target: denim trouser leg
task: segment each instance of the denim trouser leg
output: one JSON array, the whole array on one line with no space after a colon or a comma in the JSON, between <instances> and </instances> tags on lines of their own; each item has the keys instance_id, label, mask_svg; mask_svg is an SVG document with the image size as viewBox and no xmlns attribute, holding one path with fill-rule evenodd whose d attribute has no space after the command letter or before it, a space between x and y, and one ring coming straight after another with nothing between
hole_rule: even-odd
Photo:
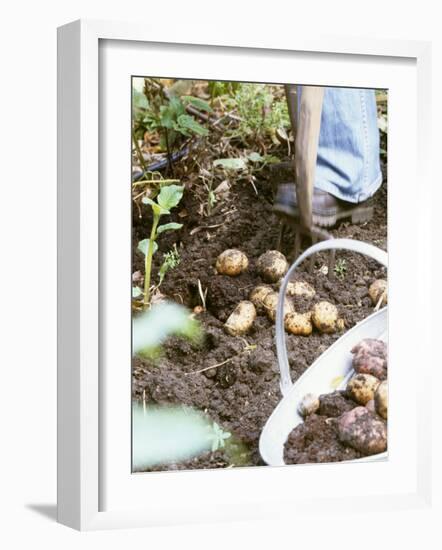
<instances>
[{"instance_id":1,"label":"denim trouser leg","mask_svg":"<svg viewBox=\"0 0 442 550\"><path fill-rule=\"evenodd\" d=\"M363 201L373 195L382 183L382 176L380 168L379 145L379 133L377 123L377 110L374 90L325 87L324 98L322 112L315 182L316 187L346 201L356 203Z\"/></svg>"}]
</instances>

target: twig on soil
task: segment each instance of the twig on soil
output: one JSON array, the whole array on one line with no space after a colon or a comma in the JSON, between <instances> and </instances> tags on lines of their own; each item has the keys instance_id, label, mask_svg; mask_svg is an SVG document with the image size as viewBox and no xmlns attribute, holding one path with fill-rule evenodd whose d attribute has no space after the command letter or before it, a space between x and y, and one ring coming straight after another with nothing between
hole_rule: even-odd
<instances>
[{"instance_id":1,"label":"twig on soil","mask_svg":"<svg viewBox=\"0 0 442 550\"><path fill-rule=\"evenodd\" d=\"M240 338L245 344L244 349L235 355L219 363L198 370L185 373L185 376L192 374L198 374L224 365L235 359L235 357L242 355L244 353L249 352L257 348L255 344L249 344L244 338L240 337Z\"/></svg>"},{"instance_id":2,"label":"twig on soil","mask_svg":"<svg viewBox=\"0 0 442 550\"><path fill-rule=\"evenodd\" d=\"M198 370L185 373L185 376L192 374L198 374L207 371L211 369L217 368L233 360L236 356L234 356L227 359L222 362Z\"/></svg>"},{"instance_id":3,"label":"twig on soil","mask_svg":"<svg viewBox=\"0 0 442 550\"><path fill-rule=\"evenodd\" d=\"M208 289L207 287L205 290L206 291L203 291L200 279L198 279L198 291L201 299L202 305L204 310L206 310L206 300Z\"/></svg>"},{"instance_id":4,"label":"twig on soil","mask_svg":"<svg viewBox=\"0 0 442 550\"><path fill-rule=\"evenodd\" d=\"M197 233L202 230L207 229L212 229L220 227L225 224L223 223L219 223L219 224L204 226L199 226L191 230L189 234L192 235L196 234Z\"/></svg>"}]
</instances>

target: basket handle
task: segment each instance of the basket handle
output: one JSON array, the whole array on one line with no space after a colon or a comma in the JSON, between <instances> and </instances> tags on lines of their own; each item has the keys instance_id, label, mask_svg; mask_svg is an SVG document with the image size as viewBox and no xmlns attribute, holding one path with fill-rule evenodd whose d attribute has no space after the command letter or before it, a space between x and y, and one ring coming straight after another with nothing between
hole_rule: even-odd
<instances>
[{"instance_id":1,"label":"basket handle","mask_svg":"<svg viewBox=\"0 0 442 550\"><path fill-rule=\"evenodd\" d=\"M387 253L375 246L361 241L349 239L329 239L316 244L305 250L290 267L281 284L278 299L276 315L276 342L277 356L280 372L281 379L280 384L282 395L286 395L292 384L286 346L286 339L284 327L284 315L283 311L287 285L292 275L296 269L305 259L318 252L339 249L357 252L368 256L377 261L385 267L387 267L388 257Z\"/></svg>"}]
</instances>

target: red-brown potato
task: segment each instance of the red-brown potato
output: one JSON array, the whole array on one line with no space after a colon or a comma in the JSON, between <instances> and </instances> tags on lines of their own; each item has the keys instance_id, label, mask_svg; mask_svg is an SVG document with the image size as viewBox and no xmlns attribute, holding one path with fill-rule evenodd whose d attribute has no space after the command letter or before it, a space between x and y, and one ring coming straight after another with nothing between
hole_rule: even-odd
<instances>
[{"instance_id":1,"label":"red-brown potato","mask_svg":"<svg viewBox=\"0 0 442 550\"><path fill-rule=\"evenodd\" d=\"M371 455L383 452L387 449L387 428L385 422L374 417L366 408L361 406L353 409L345 413L339 417L337 426L338 430L338 436L341 442L352 447L365 455Z\"/></svg>"}]
</instances>

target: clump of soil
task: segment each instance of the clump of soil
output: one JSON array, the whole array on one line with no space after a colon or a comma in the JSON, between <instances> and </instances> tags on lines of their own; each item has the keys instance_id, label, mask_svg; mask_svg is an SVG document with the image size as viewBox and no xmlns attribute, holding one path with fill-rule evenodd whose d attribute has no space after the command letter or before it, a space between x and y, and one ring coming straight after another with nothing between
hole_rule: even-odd
<instances>
[{"instance_id":1,"label":"clump of soil","mask_svg":"<svg viewBox=\"0 0 442 550\"><path fill-rule=\"evenodd\" d=\"M348 411L355 407L355 403L351 400L344 396L344 392L337 391L329 394L324 394L319 397L320 405L318 413L323 416L335 418Z\"/></svg>"},{"instance_id":2,"label":"clump of soil","mask_svg":"<svg viewBox=\"0 0 442 550\"><path fill-rule=\"evenodd\" d=\"M279 219L272 213L273 191L279 180L273 175L255 182L257 194L249 183L236 182L232 185L228 197L216 204L209 217L202 217L200 204L191 184L183 177L186 188L181 205L170 219L184 224L182 230L161 234L158 252L154 255L153 280L157 280L163 254L176 244L181 256L181 263L168 273L160 290L170 299L192 308L201 304L198 288L199 280L203 290L207 289L206 312L198 316L206 335L203 345L196 347L181 339L171 338L165 343L162 357L156 361L138 357L133 360L133 398L145 398L148 404L185 404L205 412L225 430L248 447L250 454L244 465L262 465L257 446L262 428L281 398L278 366L274 341L274 325L263 312L258 315L249 333L243 337L232 337L223 331L223 324L240 300L248 300L251 289L263 282L257 272L256 261L264 251L275 249L279 230ZM315 258L313 274L308 272L308 262L302 265L297 277L311 284L317 292L313 302L327 300L336 305L347 330L374 311L367 287L376 279L386 277L386 272L374 261L353 253L337 252L337 260L345 260L345 275L330 280L322 269L327 263L327 256L319 255ZM324 334L314 331L309 337L286 334L287 347L292 379L296 380L343 332ZM386 205L387 194L385 183L374 198L374 218L369 222L357 227L345 222L332 231L333 236L360 239L386 249L387 238ZM216 259L222 251L231 248L241 249L249 259L249 269L235 277L220 275L215 270ZM315 416L303 427L302 437L304 448L302 460L313 462L319 452L312 440L312 430L326 429L323 436L333 440L335 427L325 422L325 416ZM149 235L150 227L149 209L143 206L140 219L137 208L133 208L133 271L143 270L143 255L136 249L138 241ZM210 454L185 464L186 468L216 468ZM342 460L342 449L336 443L320 457L322 461ZM285 234L282 252L290 258L294 244L293 235L289 229ZM299 311L311 306L303 300L298 299ZM350 459L356 451L345 450ZM195 372L207 367L214 367L202 372ZM322 405L329 411L330 404Z\"/></svg>"},{"instance_id":3,"label":"clump of soil","mask_svg":"<svg viewBox=\"0 0 442 550\"><path fill-rule=\"evenodd\" d=\"M291 433L285 445L284 452L284 460L286 464L322 463L329 462L335 462L360 458L362 455L357 451L340 443L337 433L336 419L313 414L306 418L305 422L297 426Z\"/></svg>"}]
</instances>

